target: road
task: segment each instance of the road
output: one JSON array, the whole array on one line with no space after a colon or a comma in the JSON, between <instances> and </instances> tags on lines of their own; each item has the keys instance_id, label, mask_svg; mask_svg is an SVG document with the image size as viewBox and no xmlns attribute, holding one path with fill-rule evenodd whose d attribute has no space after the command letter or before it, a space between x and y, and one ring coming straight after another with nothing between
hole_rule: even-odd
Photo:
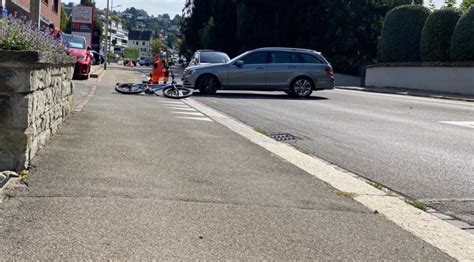
<instances>
[{"instance_id":1,"label":"road","mask_svg":"<svg viewBox=\"0 0 474 262\"><path fill-rule=\"evenodd\" d=\"M445 123L441 121L474 121L474 104L465 102L340 90L316 92L310 99L300 100L288 98L284 93L220 92L214 97L195 96L196 100L221 111L254 127L271 134L291 134L300 139L289 143L316 156L378 183L392 190L421 201L443 212L457 217L474 225L474 128L459 125L472 123Z\"/></svg>"}]
</instances>

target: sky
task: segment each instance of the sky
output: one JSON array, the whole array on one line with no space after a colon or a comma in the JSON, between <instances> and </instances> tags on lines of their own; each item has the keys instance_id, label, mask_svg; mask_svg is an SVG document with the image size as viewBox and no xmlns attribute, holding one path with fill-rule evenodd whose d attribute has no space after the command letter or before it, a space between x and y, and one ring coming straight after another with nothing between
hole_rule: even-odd
<instances>
[{"instance_id":1,"label":"sky","mask_svg":"<svg viewBox=\"0 0 474 262\"><path fill-rule=\"evenodd\" d=\"M113 6L121 5L121 7L114 7L115 10L123 10L130 7L134 7L138 9L143 9L147 11L151 15L155 15L167 13L172 17L177 14L181 14L184 6L185 0L110 0L113 4ZM102 9L106 7L107 0L96 0L97 7ZM434 2L437 6L441 6L444 2L444 0L434 0ZM81 0L62 0L67 3L71 1L77 4ZM426 4L428 3L428 0L425 0ZM457 1L461 3L461 0Z\"/></svg>"}]
</instances>

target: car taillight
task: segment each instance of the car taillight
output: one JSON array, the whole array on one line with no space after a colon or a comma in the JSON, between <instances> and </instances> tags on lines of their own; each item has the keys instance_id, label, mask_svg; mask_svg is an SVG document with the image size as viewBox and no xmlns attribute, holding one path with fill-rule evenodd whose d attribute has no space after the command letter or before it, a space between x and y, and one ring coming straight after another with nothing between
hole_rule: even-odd
<instances>
[{"instance_id":1,"label":"car taillight","mask_svg":"<svg viewBox=\"0 0 474 262\"><path fill-rule=\"evenodd\" d=\"M334 75L333 68L330 66L329 66L325 69L325 73L326 72L328 76L333 77Z\"/></svg>"}]
</instances>

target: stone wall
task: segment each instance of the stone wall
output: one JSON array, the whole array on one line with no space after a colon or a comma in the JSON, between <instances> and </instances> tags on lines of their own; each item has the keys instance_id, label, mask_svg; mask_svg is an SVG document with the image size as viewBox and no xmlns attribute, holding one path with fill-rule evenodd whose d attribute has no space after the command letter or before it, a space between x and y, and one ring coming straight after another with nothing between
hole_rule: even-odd
<instances>
[{"instance_id":1,"label":"stone wall","mask_svg":"<svg viewBox=\"0 0 474 262\"><path fill-rule=\"evenodd\" d=\"M0 170L19 170L27 168L31 160L40 148L44 146L52 135L56 133L62 123L72 111L73 99L73 88L72 77L74 60L65 54L46 54L30 51L0 51Z\"/></svg>"}]
</instances>

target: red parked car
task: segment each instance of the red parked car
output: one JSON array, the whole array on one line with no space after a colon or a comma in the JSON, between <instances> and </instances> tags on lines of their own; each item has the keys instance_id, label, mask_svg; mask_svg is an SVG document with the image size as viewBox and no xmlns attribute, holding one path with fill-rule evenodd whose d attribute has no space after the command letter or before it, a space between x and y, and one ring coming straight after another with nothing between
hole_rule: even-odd
<instances>
[{"instance_id":1,"label":"red parked car","mask_svg":"<svg viewBox=\"0 0 474 262\"><path fill-rule=\"evenodd\" d=\"M74 71L74 78L83 78L88 79L90 73L92 61L91 48L86 45L86 40L84 37L75 35L65 34L64 33L63 40L69 54L77 60Z\"/></svg>"}]
</instances>

